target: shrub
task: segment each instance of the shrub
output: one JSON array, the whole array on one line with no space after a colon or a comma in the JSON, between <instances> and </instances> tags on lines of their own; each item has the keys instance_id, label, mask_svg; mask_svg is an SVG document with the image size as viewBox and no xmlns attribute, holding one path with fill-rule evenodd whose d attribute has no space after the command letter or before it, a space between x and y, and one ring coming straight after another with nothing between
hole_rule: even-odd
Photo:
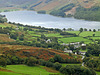
<instances>
[{"instance_id":1,"label":"shrub","mask_svg":"<svg viewBox=\"0 0 100 75\"><path fill-rule=\"evenodd\" d=\"M59 70L62 66L59 62L55 62L57 63L54 63L53 67L57 70Z\"/></svg>"},{"instance_id":2,"label":"shrub","mask_svg":"<svg viewBox=\"0 0 100 75\"><path fill-rule=\"evenodd\" d=\"M27 61L27 65L30 66L35 66L37 62L37 59L33 57L29 57Z\"/></svg>"},{"instance_id":3,"label":"shrub","mask_svg":"<svg viewBox=\"0 0 100 75\"><path fill-rule=\"evenodd\" d=\"M7 63L6 59L4 58L0 58L0 66L5 67L6 67Z\"/></svg>"}]
</instances>

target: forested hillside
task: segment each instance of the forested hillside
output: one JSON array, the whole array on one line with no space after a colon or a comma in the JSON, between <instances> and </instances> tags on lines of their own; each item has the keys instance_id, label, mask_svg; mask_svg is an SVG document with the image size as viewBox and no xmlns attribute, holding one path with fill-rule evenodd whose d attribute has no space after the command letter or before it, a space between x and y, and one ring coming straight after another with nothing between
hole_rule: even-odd
<instances>
[{"instance_id":1,"label":"forested hillside","mask_svg":"<svg viewBox=\"0 0 100 75\"><path fill-rule=\"evenodd\" d=\"M66 16L70 17L73 16L78 19L92 20L96 21L100 21L99 15L100 17L99 11L100 7L99 3L100 5L100 1L98 0L80 0L82 1L78 0L0 0L0 9L4 8L8 9L6 8L11 9L17 9L15 8L19 9L17 8L32 10L39 11L43 11L48 14L50 14L56 16L66 17Z\"/></svg>"}]
</instances>

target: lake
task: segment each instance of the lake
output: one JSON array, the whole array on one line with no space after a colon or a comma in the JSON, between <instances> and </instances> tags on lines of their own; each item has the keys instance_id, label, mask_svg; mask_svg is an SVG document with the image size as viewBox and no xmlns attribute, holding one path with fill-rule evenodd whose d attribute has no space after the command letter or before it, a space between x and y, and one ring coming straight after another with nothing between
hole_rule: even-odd
<instances>
[{"instance_id":1,"label":"lake","mask_svg":"<svg viewBox=\"0 0 100 75\"><path fill-rule=\"evenodd\" d=\"M82 28L93 29L100 29L100 22L92 21L78 20L79 19L70 18L66 18L56 17L51 15L45 14L38 14L34 11L14 11L12 12L3 12L0 14L6 15L6 16L8 20L8 21L13 22L20 23L26 25L27 24L28 25L39 26L49 28L57 28L61 29L66 28L67 29L68 28L72 28L76 30L77 30L82 27Z\"/></svg>"}]
</instances>

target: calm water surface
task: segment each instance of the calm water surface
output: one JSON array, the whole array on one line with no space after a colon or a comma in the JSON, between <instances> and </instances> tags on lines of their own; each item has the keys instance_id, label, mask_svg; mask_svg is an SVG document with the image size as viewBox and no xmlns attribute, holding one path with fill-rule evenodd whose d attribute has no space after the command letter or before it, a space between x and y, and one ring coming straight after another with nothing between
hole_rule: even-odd
<instances>
[{"instance_id":1,"label":"calm water surface","mask_svg":"<svg viewBox=\"0 0 100 75\"><path fill-rule=\"evenodd\" d=\"M34 11L15 11L11 12L4 12L0 14L6 15L6 16L8 19L8 21L19 23L27 25L25 24L29 25L38 26L40 26L48 28L60 28L58 29L67 28L65 29L69 28L72 28L76 30L82 27L82 28L93 29L100 29L100 22L92 21L78 20L79 19L69 18L65 18L57 17L46 14L38 14Z\"/></svg>"}]
</instances>

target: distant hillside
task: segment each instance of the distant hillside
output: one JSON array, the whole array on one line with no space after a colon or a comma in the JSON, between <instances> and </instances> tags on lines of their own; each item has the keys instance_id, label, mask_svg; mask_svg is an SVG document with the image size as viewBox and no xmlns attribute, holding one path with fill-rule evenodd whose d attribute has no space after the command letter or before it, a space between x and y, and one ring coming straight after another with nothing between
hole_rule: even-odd
<instances>
[{"instance_id":1,"label":"distant hillside","mask_svg":"<svg viewBox=\"0 0 100 75\"><path fill-rule=\"evenodd\" d=\"M28 4L33 4L39 1L40 0L0 0L0 7L19 7L23 5L24 7L24 3L27 7Z\"/></svg>"},{"instance_id":2,"label":"distant hillside","mask_svg":"<svg viewBox=\"0 0 100 75\"><path fill-rule=\"evenodd\" d=\"M36 10L47 10L45 11L51 10L58 9L71 3L75 4L75 8L76 7L79 5L84 7L85 8L90 8L96 4L100 3L99 2L98 0L0 0L0 7L14 7L19 6L17 7L22 6L20 7L34 8Z\"/></svg>"},{"instance_id":3,"label":"distant hillside","mask_svg":"<svg viewBox=\"0 0 100 75\"><path fill-rule=\"evenodd\" d=\"M59 16L60 13L61 14L65 15L64 14L70 17L70 16L74 16L76 18L80 19L93 20L100 21L100 19L96 18L99 16L100 16L98 13L99 9L100 7L97 6L100 6L100 1L98 0L0 0L0 5L1 9L3 7L14 7L26 9L38 11L44 10L45 11L48 13L52 13L51 12L56 10L60 10L61 12L56 11L59 13L57 13L58 15L54 14L56 13L50 14L52 15ZM91 10L92 7L96 7L95 9L98 9L96 12L92 11ZM87 10L88 11L90 12L85 13L90 15L88 15L88 16L83 13ZM78 8L80 8L80 7L84 8L83 10ZM91 13L92 13L91 16L90 13ZM76 15L79 14L81 15ZM77 10L78 9L80 10ZM79 12L80 11L82 12ZM61 13L62 12L64 13ZM80 14L81 13L83 14ZM94 19L91 19L92 18Z\"/></svg>"}]
</instances>

